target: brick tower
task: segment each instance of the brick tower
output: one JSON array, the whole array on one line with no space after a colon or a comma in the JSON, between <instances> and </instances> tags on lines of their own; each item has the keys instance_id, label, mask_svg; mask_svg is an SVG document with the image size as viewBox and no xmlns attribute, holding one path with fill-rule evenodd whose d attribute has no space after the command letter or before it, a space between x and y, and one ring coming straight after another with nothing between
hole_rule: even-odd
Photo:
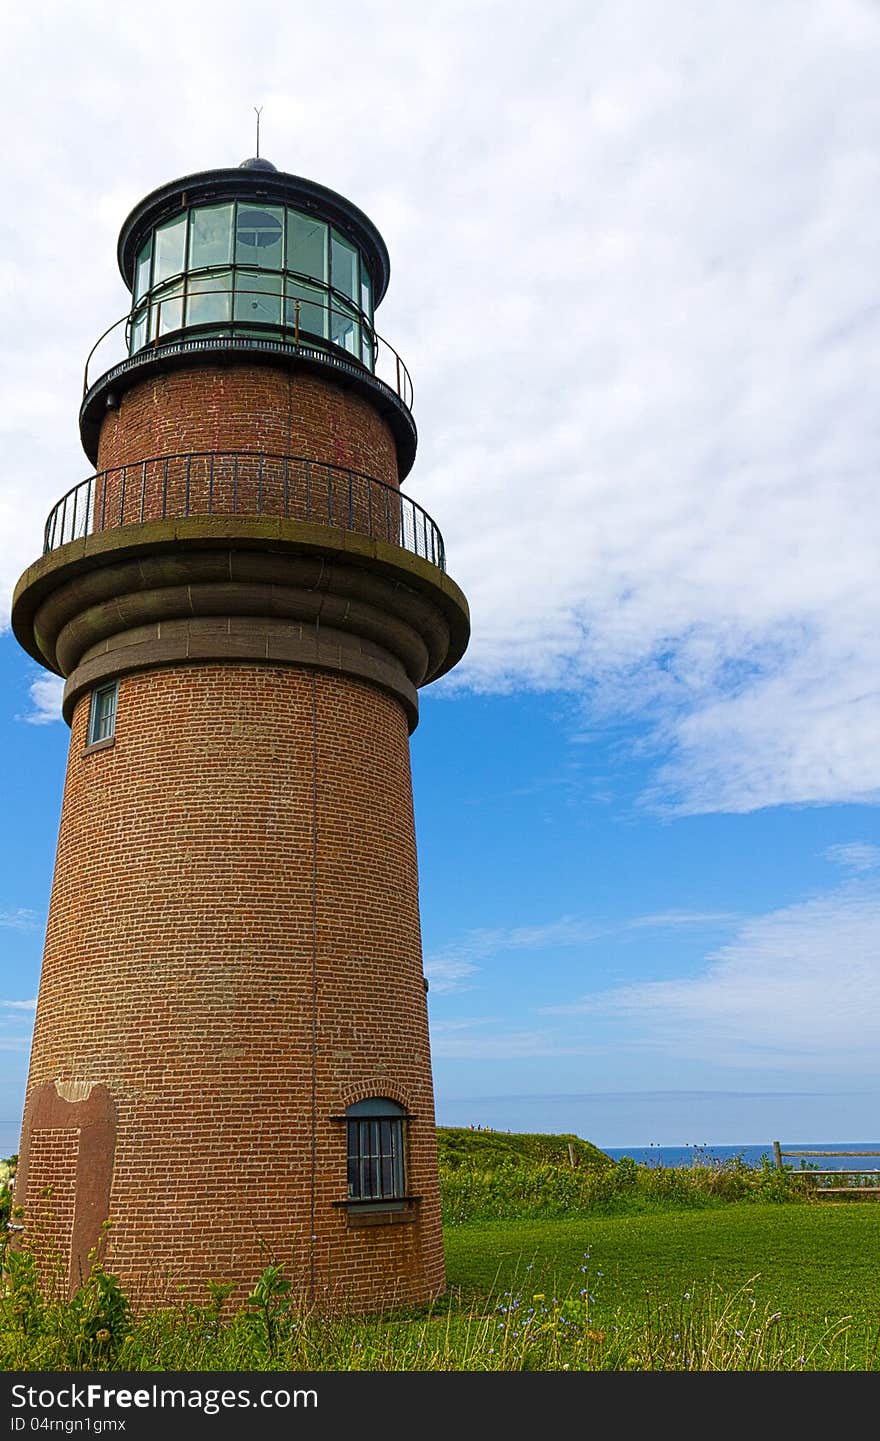
<instances>
[{"instance_id":1,"label":"brick tower","mask_svg":"<svg viewBox=\"0 0 880 1441\"><path fill-rule=\"evenodd\" d=\"M23 574L13 601L13 630L29 655L66 679L63 707L71 739L23 1125L17 1193L30 1232L51 1238L73 1287L109 1217L107 1260L140 1306L160 1305L180 1286L203 1298L207 1279L236 1280L240 1298L269 1261L279 1261L306 1300L356 1311L424 1301L444 1288L432 1091L408 738L417 721L417 691L460 659L470 632L465 598L446 574L442 537L429 515L399 490L417 449L408 371L373 328L390 273L386 245L368 217L340 195L261 160L187 176L150 193L124 222L117 254L133 307L90 356L80 417L82 444L96 473L65 495L47 520L44 555Z\"/></svg>"}]
</instances>

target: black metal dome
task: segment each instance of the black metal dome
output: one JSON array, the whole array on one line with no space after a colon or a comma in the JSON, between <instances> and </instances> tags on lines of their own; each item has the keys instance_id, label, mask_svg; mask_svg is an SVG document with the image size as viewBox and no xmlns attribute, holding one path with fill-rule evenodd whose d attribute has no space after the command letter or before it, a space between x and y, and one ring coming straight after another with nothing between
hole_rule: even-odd
<instances>
[{"instance_id":1,"label":"black metal dome","mask_svg":"<svg viewBox=\"0 0 880 1441\"><path fill-rule=\"evenodd\" d=\"M277 167L270 161L262 157L252 157L241 162L239 168L243 169L268 171L277 173Z\"/></svg>"}]
</instances>

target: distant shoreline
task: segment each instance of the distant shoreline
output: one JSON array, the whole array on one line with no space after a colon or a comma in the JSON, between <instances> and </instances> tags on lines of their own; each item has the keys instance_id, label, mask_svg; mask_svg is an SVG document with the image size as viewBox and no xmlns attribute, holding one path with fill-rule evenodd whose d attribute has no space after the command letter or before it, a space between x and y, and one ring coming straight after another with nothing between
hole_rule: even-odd
<instances>
[{"instance_id":1,"label":"distant shoreline","mask_svg":"<svg viewBox=\"0 0 880 1441\"><path fill-rule=\"evenodd\" d=\"M599 1147L616 1162L625 1154L640 1164L675 1168L694 1165L717 1165L739 1159L748 1166L760 1166L764 1157L775 1166L773 1141L767 1143L736 1145L717 1145L709 1143L689 1146L671 1146L655 1145L628 1147ZM780 1138L783 1149L818 1150L838 1152L880 1150L880 1141L859 1142L791 1141ZM848 1161L846 1155L823 1157L820 1165L827 1170L843 1169ZM865 1157L856 1163L867 1169L880 1169L880 1155L875 1161ZM786 1161L795 1169L800 1168L800 1160ZM808 1158L803 1165L809 1166Z\"/></svg>"}]
</instances>

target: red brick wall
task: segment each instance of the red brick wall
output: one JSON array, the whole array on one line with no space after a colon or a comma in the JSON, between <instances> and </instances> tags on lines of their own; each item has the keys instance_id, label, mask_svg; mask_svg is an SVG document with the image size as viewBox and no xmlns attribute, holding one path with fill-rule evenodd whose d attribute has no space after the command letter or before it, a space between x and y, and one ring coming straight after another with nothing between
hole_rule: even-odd
<instances>
[{"instance_id":1,"label":"red brick wall","mask_svg":"<svg viewBox=\"0 0 880 1441\"><path fill-rule=\"evenodd\" d=\"M357 1310L424 1300L443 1286L432 1088L419 930L417 870L406 717L385 693L349 678L294 668L218 664L153 671L122 678L114 745L85 753L88 696L75 710L28 1090L53 1080L105 1083L117 1107L109 1260L140 1304L159 1302L179 1282L202 1295L207 1278L239 1278L239 1298L271 1258L285 1260L294 1286ZM346 1197L345 1126L334 1120L349 1102L372 1094L398 1099L414 1114L408 1129L408 1192L420 1195L413 1223L355 1227L339 1201Z\"/></svg>"},{"instance_id":2,"label":"red brick wall","mask_svg":"<svg viewBox=\"0 0 880 1441\"><path fill-rule=\"evenodd\" d=\"M325 463L358 470L390 484L399 485L396 450L391 430L367 400L317 375L249 362L173 371L143 381L122 394L118 409L108 412L101 431L97 467L99 471L159 456L201 451L255 451L307 457Z\"/></svg>"},{"instance_id":3,"label":"red brick wall","mask_svg":"<svg viewBox=\"0 0 880 1441\"><path fill-rule=\"evenodd\" d=\"M77 1168L80 1138L79 1127L51 1128L35 1128L30 1139L27 1184L25 1197L16 1192L16 1204L26 1206L32 1247L38 1258L44 1281L64 1292L68 1277L74 1227Z\"/></svg>"}]
</instances>

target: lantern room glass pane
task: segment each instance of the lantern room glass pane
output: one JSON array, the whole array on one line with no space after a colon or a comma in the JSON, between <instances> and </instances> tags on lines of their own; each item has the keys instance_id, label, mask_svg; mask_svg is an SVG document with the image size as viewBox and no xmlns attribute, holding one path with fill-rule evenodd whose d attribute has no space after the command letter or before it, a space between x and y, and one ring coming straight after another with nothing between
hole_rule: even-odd
<instances>
[{"instance_id":1,"label":"lantern room glass pane","mask_svg":"<svg viewBox=\"0 0 880 1441\"><path fill-rule=\"evenodd\" d=\"M365 266L362 262L361 267L361 309L371 321L373 317L372 298L372 288L370 279Z\"/></svg>"},{"instance_id":2,"label":"lantern room glass pane","mask_svg":"<svg viewBox=\"0 0 880 1441\"><path fill-rule=\"evenodd\" d=\"M181 273L184 269L185 244L187 215L183 213L156 229L154 236L155 246L155 257L152 281L154 286L162 280Z\"/></svg>"},{"instance_id":3,"label":"lantern room glass pane","mask_svg":"<svg viewBox=\"0 0 880 1441\"><path fill-rule=\"evenodd\" d=\"M231 314L232 271L222 271L209 275L195 276L190 279L187 306L187 325L215 324L229 321Z\"/></svg>"},{"instance_id":4,"label":"lantern room glass pane","mask_svg":"<svg viewBox=\"0 0 880 1441\"><path fill-rule=\"evenodd\" d=\"M183 321L183 282L180 281L153 295L152 316L152 332L161 336L181 328Z\"/></svg>"},{"instance_id":5,"label":"lantern room glass pane","mask_svg":"<svg viewBox=\"0 0 880 1441\"><path fill-rule=\"evenodd\" d=\"M234 314L234 319L257 324L281 325L283 281L281 274L261 274L256 271L236 271Z\"/></svg>"},{"instance_id":6,"label":"lantern room glass pane","mask_svg":"<svg viewBox=\"0 0 880 1441\"><path fill-rule=\"evenodd\" d=\"M287 213L287 247L286 270L306 275L326 284L328 271L327 250L327 224L289 209Z\"/></svg>"},{"instance_id":7,"label":"lantern room glass pane","mask_svg":"<svg viewBox=\"0 0 880 1441\"><path fill-rule=\"evenodd\" d=\"M263 269L281 269L283 265L283 211L278 207L263 207L239 203L236 225L236 263L258 266Z\"/></svg>"},{"instance_id":8,"label":"lantern room glass pane","mask_svg":"<svg viewBox=\"0 0 880 1441\"><path fill-rule=\"evenodd\" d=\"M148 309L145 305L133 317L130 334L129 345L129 353L132 354L143 347L146 342L146 330Z\"/></svg>"},{"instance_id":9,"label":"lantern room glass pane","mask_svg":"<svg viewBox=\"0 0 880 1441\"><path fill-rule=\"evenodd\" d=\"M358 355L360 350L360 326L356 320L355 313L342 305L337 297L331 297L330 324L330 338L332 342L348 351L354 355Z\"/></svg>"},{"instance_id":10,"label":"lantern room glass pane","mask_svg":"<svg viewBox=\"0 0 880 1441\"><path fill-rule=\"evenodd\" d=\"M296 302L299 301L299 331L326 339L328 331L328 297L326 292L305 284L288 276L286 282L286 292L285 321L289 328L296 329Z\"/></svg>"},{"instance_id":11,"label":"lantern room glass pane","mask_svg":"<svg viewBox=\"0 0 880 1441\"><path fill-rule=\"evenodd\" d=\"M190 270L215 265L228 265L232 258L232 223L233 207L231 203L196 209L191 212L188 266Z\"/></svg>"},{"instance_id":12,"label":"lantern room glass pane","mask_svg":"<svg viewBox=\"0 0 880 1441\"><path fill-rule=\"evenodd\" d=\"M140 300L146 293L149 288L152 251L152 237L150 237L138 254L136 265L134 296L135 301Z\"/></svg>"},{"instance_id":13,"label":"lantern room glass pane","mask_svg":"<svg viewBox=\"0 0 880 1441\"><path fill-rule=\"evenodd\" d=\"M358 253L355 247L345 240L335 231L331 230L331 285L351 299L357 302L359 298L358 267Z\"/></svg>"}]
</instances>

